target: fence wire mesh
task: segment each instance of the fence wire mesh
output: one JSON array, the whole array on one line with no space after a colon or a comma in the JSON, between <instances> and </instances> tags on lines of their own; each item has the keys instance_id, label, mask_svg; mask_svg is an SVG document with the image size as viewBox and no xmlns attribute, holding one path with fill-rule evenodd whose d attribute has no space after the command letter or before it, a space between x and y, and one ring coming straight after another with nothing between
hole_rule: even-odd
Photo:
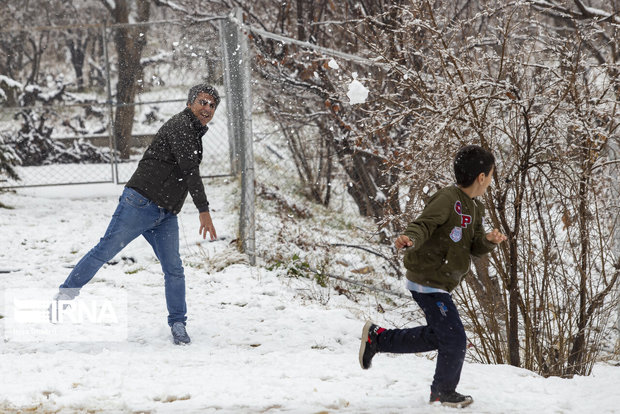
<instances>
[{"instance_id":1,"label":"fence wire mesh","mask_svg":"<svg viewBox=\"0 0 620 414\"><path fill-rule=\"evenodd\" d=\"M361 183L366 180L369 191L381 189L380 179L375 180L373 174L380 177L382 173L373 167L371 161L358 146L344 147L356 139L356 132L342 130L330 111L330 102L353 111L354 99L348 99L346 87L355 75L359 85L366 82L366 75L376 69L373 61L285 37L245 25L252 37L264 36L254 44L254 115L253 119L256 189L256 253L266 262L290 276L308 278L326 291L310 289L310 295L321 300L329 300L329 292L337 292L354 300L375 300L381 310L387 302L397 307L410 300L403 287L401 266L392 246L378 229L381 218L368 210L369 197L358 197ZM321 76L326 68L339 84L328 98ZM280 60L269 56L270 46L288 57ZM260 48L272 40L274 44Z\"/></svg>"},{"instance_id":2,"label":"fence wire mesh","mask_svg":"<svg viewBox=\"0 0 620 414\"><path fill-rule=\"evenodd\" d=\"M224 94L222 76L223 70L218 29L212 24L190 25L169 21L140 25L89 26L65 28L44 28L37 31L41 38L63 40L54 44L60 46L42 48L38 59L39 72L35 79L29 79L26 73L0 76L0 137L4 152L17 162L14 170L19 179L5 174L0 175L0 188L44 185L107 182L125 183L131 176L142 153L160 126L173 115L185 108L189 87L205 81L213 84ZM204 177L231 175L226 112L221 110L203 139L205 149L201 171ZM131 62L119 45L123 38L142 41L140 62ZM1 31L0 44L13 44L26 34L22 31Z\"/></svg>"}]
</instances>

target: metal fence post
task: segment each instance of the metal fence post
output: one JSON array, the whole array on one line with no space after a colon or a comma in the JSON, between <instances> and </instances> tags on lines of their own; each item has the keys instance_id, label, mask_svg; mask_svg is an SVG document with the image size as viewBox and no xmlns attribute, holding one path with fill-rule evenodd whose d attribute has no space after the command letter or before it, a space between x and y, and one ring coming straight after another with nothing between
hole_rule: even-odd
<instances>
[{"instance_id":1,"label":"metal fence post","mask_svg":"<svg viewBox=\"0 0 620 414\"><path fill-rule=\"evenodd\" d=\"M225 73L224 78L225 82L229 133L231 140L231 168L235 174L241 171L241 182L242 188L241 195L239 232L243 251L248 255L251 265L255 264L256 255L255 250L255 223L254 198L255 194L254 179L254 164L252 130L252 117L251 78L250 55L247 35L241 31L242 15L241 9L237 8L221 24L221 36L224 55Z\"/></svg>"},{"instance_id":2,"label":"metal fence post","mask_svg":"<svg viewBox=\"0 0 620 414\"><path fill-rule=\"evenodd\" d=\"M106 71L106 77L107 85L106 83L107 95L108 117L108 128L109 142L111 153L111 167L112 181L116 184L118 184L118 169L116 140L115 140L113 131L114 127L114 118L111 83L111 69L108 51L107 22L104 22L102 29L102 39Z\"/></svg>"},{"instance_id":3,"label":"metal fence post","mask_svg":"<svg viewBox=\"0 0 620 414\"><path fill-rule=\"evenodd\" d=\"M240 76L238 63L234 62L239 60L237 48L239 37L238 28L229 15L227 18L220 21L220 32L221 46L223 54L224 68L224 80L227 116L227 123L229 138L231 173L236 176L240 171L240 155L239 150L241 138L240 139L241 128L238 122L242 117L239 111L240 108L235 103L240 101L239 90L232 85L237 83Z\"/></svg>"}]
</instances>

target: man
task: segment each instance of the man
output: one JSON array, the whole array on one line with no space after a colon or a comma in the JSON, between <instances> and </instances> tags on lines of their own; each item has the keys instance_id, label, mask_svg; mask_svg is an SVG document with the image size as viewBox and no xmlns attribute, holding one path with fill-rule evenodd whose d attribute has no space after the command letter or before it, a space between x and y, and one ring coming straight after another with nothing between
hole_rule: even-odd
<instances>
[{"instance_id":1,"label":"man","mask_svg":"<svg viewBox=\"0 0 620 414\"><path fill-rule=\"evenodd\" d=\"M90 281L98 270L118 253L130 242L141 235L149 242L161 264L164 274L168 321L175 344L187 344L191 341L185 327L186 321L185 285L184 272L179 252L179 233L177 217L189 192L199 212L199 233L205 238L208 231L211 241L217 237L209 211L209 206L198 168L202 159L202 139L220 101L219 95L214 87L202 83L191 88L188 95L187 106L183 111L175 115L160 128L140 161L137 169L126 185L115 212L103 238L78 263L61 286L56 299L73 299L84 285Z\"/></svg>"}]
</instances>

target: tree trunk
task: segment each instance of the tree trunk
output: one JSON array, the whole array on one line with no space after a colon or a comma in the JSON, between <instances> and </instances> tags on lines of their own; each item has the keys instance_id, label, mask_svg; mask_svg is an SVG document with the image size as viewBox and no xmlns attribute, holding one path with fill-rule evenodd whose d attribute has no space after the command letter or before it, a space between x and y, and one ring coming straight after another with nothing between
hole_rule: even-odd
<instances>
[{"instance_id":1,"label":"tree trunk","mask_svg":"<svg viewBox=\"0 0 620 414\"><path fill-rule=\"evenodd\" d=\"M508 287L509 289L509 325L508 333L509 361L512 366L520 367L519 341L518 316L518 287L517 264L518 260L517 253L517 242L515 237L510 240L510 268L509 272L510 282Z\"/></svg>"},{"instance_id":2,"label":"tree trunk","mask_svg":"<svg viewBox=\"0 0 620 414\"><path fill-rule=\"evenodd\" d=\"M584 172L579 183L579 202L578 215L580 247L581 247L579 269L580 280L579 289L579 298L578 321L577 325L578 331L573 344L568 360L568 376L579 375L584 375L585 362L586 352L586 328L588 323L587 308L588 286L587 287L589 240L587 227L588 219L587 200L589 165ZM587 146L584 151L584 163L588 165L589 155Z\"/></svg>"},{"instance_id":3,"label":"tree trunk","mask_svg":"<svg viewBox=\"0 0 620 414\"><path fill-rule=\"evenodd\" d=\"M74 69L76 76L76 84L78 91L83 91L84 85L84 81L83 68L87 49L90 38L89 34L87 33L84 39L80 39L82 33L80 29L74 33L69 28L68 32L70 37L66 41L69 51L71 59L71 63Z\"/></svg>"},{"instance_id":4,"label":"tree trunk","mask_svg":"<svg viewBox=\"0 0 620 414\"><path fill-rule=\"evenodd\" d=\"M143 49L146 44L146 37L147 25L117 28L114 38L118 56L118 80L116 92L117 107L114 122L114 137L116 141L116 147L120 154L121 159L128 159L130 155L131 140L135 110L134 102L137 91L137 82L142 76L142 67L140 61ZM117 23L128 23L130 10L130 6L128 0L117 0L115 8L112 13ZM150 13L150 2L146 0L137 0L137 22L143 22L148 21Z\"/></svg>"}]
</instances>

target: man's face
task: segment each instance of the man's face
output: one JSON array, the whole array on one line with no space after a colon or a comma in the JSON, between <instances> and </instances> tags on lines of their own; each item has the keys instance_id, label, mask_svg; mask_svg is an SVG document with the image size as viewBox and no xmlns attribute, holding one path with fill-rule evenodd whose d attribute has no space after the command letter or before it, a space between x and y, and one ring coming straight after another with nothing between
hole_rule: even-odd
<instances>
[{"instance_id":1,"label":"man's face","mask_svg":"<svg viewBox=\"0 0 620 414\"><path fill-rule=\"evenodd\" d=\"M197 96L193 103L187 105L195 116L196 116L203 126L210 122L213 118L216 107L215 99L210 95L201 91Z\"/></svg>"}]
</instances>

